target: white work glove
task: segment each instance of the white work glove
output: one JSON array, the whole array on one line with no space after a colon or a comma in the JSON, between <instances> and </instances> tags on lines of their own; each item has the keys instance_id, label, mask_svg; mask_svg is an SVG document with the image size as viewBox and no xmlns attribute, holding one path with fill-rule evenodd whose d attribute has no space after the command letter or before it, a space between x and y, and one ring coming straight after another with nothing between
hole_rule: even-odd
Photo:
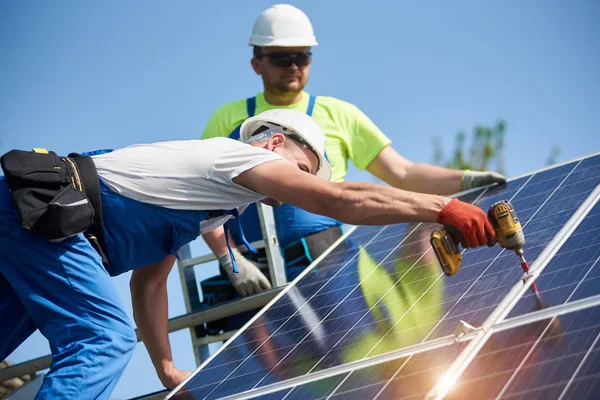
<instances>
[{"instance_id":1,"label":"white work glove","mask_svg":"<svg viewBox=\"0 0 600 400\"><path fill-rule=\"evenodd\" d=\"M500 184L506 182L506 178L502 175L498 173L486 171L482 172L477 171L465 170L465 171L461 179L461 190L465 190L475 188L492 184L496 183Z\"/></svg>"},{"instance_id":2,"label":"white work glove","mask_svg":"<svg viewBox=\"0 0 600 400\"><path fill-rule=\"evenodd\" d=\"M232 251L234 255L239 273L233 272L233 264L229 252L218 256L218 260L229 279L236 290L243 297L259 293L263 291L271 288L271 284L255 263L246 259L237 248L233 248Z\"/></svg>"}]
</instances>

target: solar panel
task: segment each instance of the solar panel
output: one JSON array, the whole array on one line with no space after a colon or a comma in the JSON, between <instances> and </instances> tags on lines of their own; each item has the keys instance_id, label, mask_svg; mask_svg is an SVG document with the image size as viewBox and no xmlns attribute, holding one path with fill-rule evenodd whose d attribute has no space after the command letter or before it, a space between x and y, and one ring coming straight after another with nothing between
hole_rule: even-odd
<instances>
[{"instance_id":1,"label":"solar panel","mask_svg":"<svg viewBox=\"0 0 600 400\"><path fill-rule=\"evenodd\" d=\"M464 399L466 394L472 399L495 398L550 399L570 398L575 399L600 399L600 347L598 341L600 337L600 307L596 306L579 311L524 325L492 335L481 351L469 366L458 383L454 387L447 398L452 399Z\"/></svg>"},{"instance_id":2,"label":"solar panel","mask_svg":"<svg viewBox=\"0 0 600 400\"><path fill-rule=\"evenodd\" d=\"M539 310L541 304L547 307L561 304L600 294L600 203L597 203L576 229L557 253L551 260L536 280L539 292L539 296L527 291L508 316L512 317Z\"/></svg>"},{"instance_id":3,"label":"solar panel","mask_svg":"<svg viewBox=\"0 0 600 400\"><path fill-rule=\"evenodd\" d=\"M463 265L457 275L447 278L442 274L429 245L429 235L435 224L400 224L381 227L358 227L324 258L305 271L289 288L193 375L172 397L202 399L268 396L263 398L374 398L423 397L435 383L447 365L453 363L465 344L454 344L453 332L462 319L475 327L481 326L515 289L523 275L515 255L498 247L473 249L464 253ZM461 198L486 209L497 200L510 199L518 213L526 234L525 257L534 265L568 222L600 183L600 156L592 156L512 180L506 185L473 191ZM600 277L599 269L593 268L598 246L596 233L600 211L596 205L588 214L543 271L539 284L550 304L563 304L567 285L579 285L572 296L573 300L594 294L597 287L590 280ZM581 274L569 278L569 283L550 278L566 267L563 260L571 260L568 255L585 248L586 252L575 261ZM518 316L533 311L530 296L524 295L510 315ZM369 361L389 354L393 357L372 366ZM424 351L442 340L447 345ZM407 355L403 350L415 348L415 353Z\"/></svg>"},{"instance_id":4,"label":"solar panel","mask_svg":"<svg viewBox=\"0 0 600 400\"><path fill-rule=\"evenodd\" d=\"M265 399L367 399L395 399L423 397L450 363L460 352L462 346L455 344L441 348L381 363L365 368L355 369L354 371L322 379L256 398Z\"/></svg>"}]
</instances>

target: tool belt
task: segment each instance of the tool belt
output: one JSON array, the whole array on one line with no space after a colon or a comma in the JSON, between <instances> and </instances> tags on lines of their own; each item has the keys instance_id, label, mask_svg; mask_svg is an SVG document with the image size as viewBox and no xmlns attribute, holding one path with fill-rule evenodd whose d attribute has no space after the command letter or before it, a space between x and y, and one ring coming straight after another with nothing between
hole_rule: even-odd
<instances>
[{"instance_id":1,"label":"tool belt","mask_svg":"<svg viewBox=\"0 0 600 400\"><path fill-rule=\"evenodd\" d=\"M310 262L312 262L322 254L338 239L343 236L343 231L340 225L325 230L305 237L298 241L291 244L284 248L283 253L285 259L286 265L293 265L297 262L306 258Z\"/></svg>"},{"instance_id":2,"label":"tool belt","mask_svg":"<svg viewBox=\"0 0 600 400\"><path fill-rule=\"evenodd\" d=\"M22 227L50 241L59 241L85 231L86 237L102 257L104 265L109 266L101 245L103 237L101 196L98 175L91 157L72 153L65 157L59 156L54 152L37 148L30 151L12 150L1 157L0 162L14 203L20 218Z\"/></svg>"}]
</instances>

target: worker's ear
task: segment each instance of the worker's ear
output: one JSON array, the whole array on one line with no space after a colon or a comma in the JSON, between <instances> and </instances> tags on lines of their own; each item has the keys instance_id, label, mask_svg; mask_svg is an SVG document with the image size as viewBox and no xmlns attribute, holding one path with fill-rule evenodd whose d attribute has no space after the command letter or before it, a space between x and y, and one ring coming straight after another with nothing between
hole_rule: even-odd
<instances>
[{"instance_id":1,"label":"worker's ear","mask_svg":"<svg viewBox=\"0 0 600 400\"><path fill-rule=\"evenodd\" d=\"M266 146L267 149L273 151L276 149L282 149L286 140L287 140L286 136L280 133L276 133L271 136Z\"/></svg>"},{"instance_id":2,"label":"worker's ear","mask_svg":"<svg viewBox=\"0 0 600 400\"><path fill-rule=\"evenodd\" d=\"M261 75L260 65L260 61L258 58L254 57L251 60L251 64L252 68L257 75Z\"/></svg>"}]
</instances>

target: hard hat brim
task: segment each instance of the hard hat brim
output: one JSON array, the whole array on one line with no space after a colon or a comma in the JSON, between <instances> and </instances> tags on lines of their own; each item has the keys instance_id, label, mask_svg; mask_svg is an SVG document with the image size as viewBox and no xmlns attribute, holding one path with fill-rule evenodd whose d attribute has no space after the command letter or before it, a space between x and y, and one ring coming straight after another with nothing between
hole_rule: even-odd
<instances>
[{"instance_id":1,"label":"hard hat brim","mask_svg":"<svg viewBox=\"0 0 600 400\"><path fill-rule=\"evenodd\" d=\"M315 38L308 40L299 40L295 38L285 39L276 39L272 37L254 37L254 36L250 38L249 46L266 47L314 47L318 45L318 43Z\"/></svg>"}]
</instances>

